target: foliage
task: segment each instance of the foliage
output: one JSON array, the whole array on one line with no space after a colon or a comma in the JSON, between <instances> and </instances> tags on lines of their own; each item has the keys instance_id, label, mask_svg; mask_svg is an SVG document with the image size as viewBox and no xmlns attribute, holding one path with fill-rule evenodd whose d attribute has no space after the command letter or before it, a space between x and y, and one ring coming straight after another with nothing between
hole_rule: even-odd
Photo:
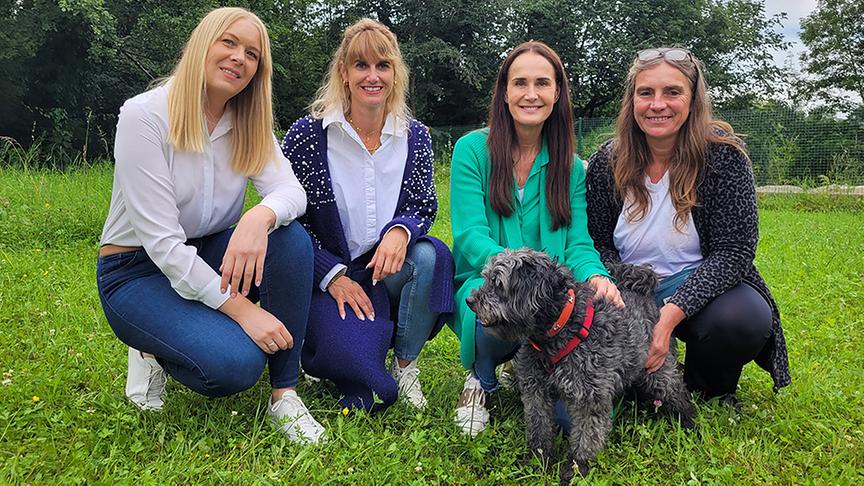
<instances>
[{"instance_id":1,"label":"foliage","mask_svg":"<svg viewBox=\"0 0 864 486\"><path fill-rule=\"evenodd\" d=\"M460 436L452 422L453 409L465 375L458 361L458 341L446 328L425 349L420 359L421 379L430 407L419 413L400 403L379 415L341 415L334 389L324 384L300 383L300 393L327 428L330 441L326 446L306 448L289 443L267 423L264 408L269 392L265 376L254 388L233 397L209 400L169 381L167 403L162 413L137 411L123 396L127 353L104 319L95 290L94 265L98 237L110 199L111 167L106 162L85 170L61 172L0 168L0 329L0 373L0 483L5 484L187 484L557 484L557 472L528 459L519 396L510 389L496 395L491 428L473 441ZM757 261L782 309L794 383L774 396L768 376L752 364L745 367L739 393L743 406L740 417L713 403L698 402L699 431L688 435L666 420L625 404L616 417L611 437L588 481L603 484L796 484L802 482L856 485L864 472L864 356L864 325L860 304L864 299L864 255L859 213L798 212L790 206L777 206L761 213L761 239ZM449 242L447 198L443 196L434 233ZM437 166L438 194L447 195L447 169Z\"/></svg>"},{"instance_id":2,"label":"foliage","mask_svg":"<svg viewBox=\"0 0 864 486\"><path fill-rule=\"evenodd\" d=\"M682 46L691 49L706 66L706 76L719 100L773 93L782 72L772 64L771 51L786 48L781 35L773 29L779 26L782 15L766 18L762 2L757 0L696 0L607 2L600 0L541 0L519 4L524 12L519 16L521 37L543 40L555 48L568 68L572 83L572 94L577 116L614 116L617 111L616 100L620 99L622 82L637 51L645 48L667 46Z\"/></svg>"},{"instance_id":3,"label":"foliage","mask_svg":"<svg viewBox=\"0 0 864 486\"><path fill-rule=\"evenodd\" d=\"M859 104L864 98L864 72L861 68L864 63L864 3L858 0L818 0L816 10L802 20L801 40L808 49L801 56L805 71L812 76L803 83L805 95L813 96L836 108L849 109L854 106L848 95L848 91L857 95Z\"/></svg>"},{"instance_id":4,"label":"foliage","mask_svg":"<svg viewBox=\"0 0 864 486\"><path fill-rule=\"evenodd\" d=\"M313 98L344 27L363 15L377 18L396 31L412 73L410 103L416 115L430 126L482 124L486 117L488 100L498 65L507 49L528 38L543 39L560 51L574 80L572 94L579 115L613 114L627 64L636 50L650 45L679 44L691 47L707 63L710 81L721 98L770 93L778 72L768 64L770 50L783 45L774 31L778 18L766 18L759 0L698 0L692 5L683 0L616 2L584 0L521 2L514 0L471 2L467 0L248 0L244 1L188 0L165 2L158 0L0 0L0 62L9 68L0 73L0 135L11 137L26 147L36 143L59 156L49 164L57 168L110 154L117 112L124 100L146 89L153 82L169 74L193 26L209 9L224 4L246 6L259 14L270 29L274 58L274 102L278 127L286 130Z\"/></svg>"}]
</instances>

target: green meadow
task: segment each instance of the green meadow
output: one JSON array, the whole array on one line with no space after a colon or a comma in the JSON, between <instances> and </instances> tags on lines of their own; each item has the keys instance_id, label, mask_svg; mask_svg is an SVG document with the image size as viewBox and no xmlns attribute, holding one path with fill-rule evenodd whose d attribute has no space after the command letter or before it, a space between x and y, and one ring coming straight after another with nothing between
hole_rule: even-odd
<instances>
[{"instance_id":1,"label":"green meadow","mask_svg":"<svg viewBox=\"0 0 864 486\"><path fill-rule=\"evenodd\" d=\"M512 389L497 394L491 427L474 441L461 436L453 424L453 409L464 379L455 336L445 328L420 357L421 379L430 407L421 413L400 402L382 414L340 413L335 390L326 384L301 382L299 392L328 431L328 444L308 448L290 443L270 426L263 411L270 391L265 377L253 388L231 398L205 399L169 380L165 409L160 412L141 412L125 399L126 350L108 328L94 286L96 251L111 192L111 166L99 164L68 172L0 168L0 410L0 484L134 483L139 484L223 483L230 484L557 484L557 464L545 469L527 455L520 399ZM761 239L756 262L781 306L794 383L775 395L769 376L750 363L745 369L738 394L743 406L740 415L714 403L698 402L698 431L688 434L667 420L625 404L617 415L609 442L586 481L601 484L861 484L864 480L864 214L860 200L781 195L761 200ZM441 208L433 233L450 242L447 167L439 164L437 178ZM563 456L567 443L558 441L558 458Z\"/></svg>"}]
</instances>

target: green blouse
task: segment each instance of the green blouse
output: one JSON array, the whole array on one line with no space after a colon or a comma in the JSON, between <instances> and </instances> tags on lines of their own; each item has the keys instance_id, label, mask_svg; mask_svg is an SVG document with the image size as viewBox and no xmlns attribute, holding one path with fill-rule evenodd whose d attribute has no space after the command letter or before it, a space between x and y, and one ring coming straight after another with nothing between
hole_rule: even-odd
<instances>
[{"instance_id":1,"label":"green blouse","mask_svg":"<svg viewBox=\"0 0 864 486\"><path fill-rule=\"evenodd\" d=\"M545 140L526 181L523 199L519 200L515 183L513 188L514 212L508 217L502 217L495 212L487 195L491 167L486 146L488 128L469 133L458 140L453 150L450 185L451 225L453 237L453 254L455 262L456 311L449 324L461 341L461 363L467 368L472 367L475 359L475 338L476 315L468 307L465 300L473 289L479 287L483 281L480 273L489 258L506 248L528 247L545 252L570 267L576 279L583 281L595 274L608 275L600 260L587 230L585 190L585 173L581 160L574 158L570 184L572 220L570 226L551 231L552 217L547 208L545 190L546 168L549 161L548 147Z\"/></svg>"}]
</instances>

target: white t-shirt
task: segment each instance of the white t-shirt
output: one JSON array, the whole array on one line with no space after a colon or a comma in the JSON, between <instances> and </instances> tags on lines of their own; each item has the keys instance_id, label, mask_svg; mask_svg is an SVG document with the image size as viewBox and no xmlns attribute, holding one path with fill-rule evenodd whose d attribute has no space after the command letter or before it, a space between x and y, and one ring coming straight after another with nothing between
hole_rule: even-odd
<instances>
[{"instance_id":1,"label":"white t-shirt","mask_svg":"<svg viewBox=\"0 0 864 486\"><path fill-rule=\"evenodd\" d=\"M686 224L682 231L675 229L674 220L676 212L669 191L669 175L668 170L655 185L646 175L645 183L650 199L648 211L644 218L637 222L629 221L627 215L632 199L628 196L624 203L624 208L619 216L613 235L613 241L623 262L635 264L649 264L660 277L667 277L683 270L697 266L703 259L700 247L700 240L691 216L688 212Z\"/></svg>"}]
</instances>

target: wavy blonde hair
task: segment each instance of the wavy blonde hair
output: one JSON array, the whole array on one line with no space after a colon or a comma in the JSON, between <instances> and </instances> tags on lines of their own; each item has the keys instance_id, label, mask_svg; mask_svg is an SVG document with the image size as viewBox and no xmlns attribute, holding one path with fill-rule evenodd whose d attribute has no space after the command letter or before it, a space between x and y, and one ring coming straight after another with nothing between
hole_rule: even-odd
<instances>
[{"instance_id":1,"label":"wavy blonde hair","mask_svg":"<svg viewBox=\"0 0 864 486\"><path fill-rule=\"evenodd\" d=\"M688 118L679 130L673 154L668 167L670 196L675 210L674 225L677 230L683 231L691 208L698 205L696 187L704 169L709 144L716 143L732 145L747 157L743 142L735 134L730 124L714 117L702 64L692 53L682 61L668 61L663 56L647 61L642 61L637 57L629 69L624 85L624 93L616 124L611 161L615 184L616 194L620 200L626 201L628 196L632 197L631 202L625 209L629 221L640 221L647 215L650 199L644 180L651 158L645 135L635 121L634 104L636 78L638 74L665 62L677 69L689 80L692 93ZM659 48L664 51L670 48Z\"/></svg>"},{"instance_id":2,"label":"wavy blonde hair","mask_svg":"<svg viewBox=\"0 0 864 486\"><path fill-rule=\"evenodd\" d=\"M383 24L368 18L363 18L347 28L344 33L340 44L334 54L321 86L317 91L315 100L310 104L309 109L313 117L322 118L327 113L340 107L344 113L350 112L350 88L343 82L341 71L370 52L377 57L389 61L394 69L394 80L390 93L385 101L385 112L394 114L399 119L406 120L410 114L406 101L409 81L409 70L402 56L396 36Z\"/></svg>"},{"instance_id":3,"label":"wavy blonde hair","mask_svg":"<svg viewBox=\"0 0 864 486\"><path fill-rule=\"evenodd\" d=\"M269 161L276 160L273 137L272 82L272 63L269 39L266 27L256 15L242 8L226 7L215 9L208 13L194 29L172 74L165 82L170 82L168 99L169 115L169 142L179 149L194 152L203 152L208 135L203 115L206 92L205 63L208 51L231 24L240 19L247 19L259 30L261 49L256 73L244 90L230 99L227 106L233 110L232 149L232 166L235 171L246 176L259 174Z\"/></svg>"}]
</instances>

